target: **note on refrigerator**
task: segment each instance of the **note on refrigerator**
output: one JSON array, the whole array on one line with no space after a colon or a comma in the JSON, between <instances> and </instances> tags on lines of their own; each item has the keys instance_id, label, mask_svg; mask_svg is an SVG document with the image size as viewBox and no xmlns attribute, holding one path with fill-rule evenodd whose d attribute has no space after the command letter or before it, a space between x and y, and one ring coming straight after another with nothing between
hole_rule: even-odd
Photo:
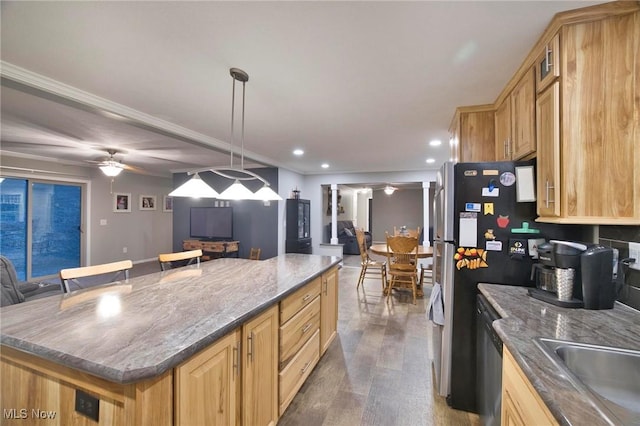
<instances>
[{"instance_id":1,"label":"note on refrigerator","mask_svg":"<svg viewBox=\"0 0 640 426\"><path fill-rule=\"evenodd\" d=\"M477 247L477 213L473 212L461 212L459 220L459 245L462 247Z\"/></svg>"}]
</instances>

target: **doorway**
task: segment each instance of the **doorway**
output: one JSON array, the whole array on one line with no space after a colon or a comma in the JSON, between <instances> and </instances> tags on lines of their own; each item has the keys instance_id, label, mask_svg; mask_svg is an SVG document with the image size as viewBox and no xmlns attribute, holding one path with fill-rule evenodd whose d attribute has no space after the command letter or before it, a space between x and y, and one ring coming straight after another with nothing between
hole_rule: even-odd
<instances>
[{"instance_id":1,"label":"doorway","mask_svg":"<svg viewBox=\"0 0 640 426\"><path fill-rule=\"evenodd\" d=\"M4 178L0 184L0 253L12 261L19 279L25 281L57 275L60 269L80 266L82 249L84 242L82 227L84 184L16 178Z\"/></svg>"}]
</instances>

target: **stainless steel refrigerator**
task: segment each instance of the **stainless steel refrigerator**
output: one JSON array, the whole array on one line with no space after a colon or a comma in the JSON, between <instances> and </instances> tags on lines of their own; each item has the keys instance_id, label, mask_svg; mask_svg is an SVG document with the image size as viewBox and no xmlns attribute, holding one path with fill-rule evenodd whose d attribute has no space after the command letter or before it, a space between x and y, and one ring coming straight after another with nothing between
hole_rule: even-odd
<instances>
[{"instance_id":1,"label":"stainless steel refrigerator","mask_svg":"<svg viewBox=\"0 0 640 426\"><path fill-rule=\"evenodd\" d=\"M529 286L532 260L528 250L528 240L538 239L543 234L536 234L535 211L535 165L533 161L523 162L468 163L445 163L437 175L434 212L434 284L440 286L444 313L444 326L433 326L434 366L438 393L446 397L449 405L457 409L476 412L476 304L477 286L478 282ZM522 235L517 230L532 230Z\"/></svg>"}]
</instances>

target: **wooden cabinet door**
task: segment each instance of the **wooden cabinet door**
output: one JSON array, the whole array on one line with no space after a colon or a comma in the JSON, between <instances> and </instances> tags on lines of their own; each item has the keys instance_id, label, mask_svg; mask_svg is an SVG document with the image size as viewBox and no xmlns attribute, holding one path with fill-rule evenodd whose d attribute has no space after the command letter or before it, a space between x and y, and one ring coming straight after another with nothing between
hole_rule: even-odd
<instances>
[{"instance_id":1,"label":"wooden cabinet door","mask_svg":"<svg viewBox=\"0 0 640 426\"><path fill-rule=\"evenodd\" d=\"M536 151L535 128L535 107L536 103L535 78L534 70L530 69L522 78L511 94L511 133L512 137L510 151L512 160L522 159Z\"/></svg>"},{"instance_id":2,"label":"wooden cabinet door","mask_svg":"<svg viewBox=\"0 0 640 426\"><path fill-rule=\"evenodd\" d=\"M237 424L237 408L239 387L239 347L240 331L231 333L197 354L176 368L174 373L175 383L175 421L177 425L217 425L224 426Z\"/></svg>"},{"instance_id":3,"label":"wooden cabinet door","mask_svg":"<svg viewBox=\"0 0 640 426\"><path fill-rule=\"evenodd\" d=\"M338 269L334 268L322 275L321 309L320 346L320 354L323 355L337 334L338 302Z\"/></svg>"},{"instance_id":4,"label":"wooden cabinet door","mask_svg":"<svg viewBox=\"0 0 640 426\"><path fill-rule=\"evenodd\" d=\"M506 347L503 349L502 394L501 425L558 425L558 423L529 381L524 373L520 368Z\"/></svg>"},{"instance_id":5,"label":"wooden cabinet door","mask_svg":"<svg viewBox=\"0 0 640 426\"><path fill-rule=\"evenodd\" d=\"M278 331L279 327L278 312L278 305L274 306L243 325L242 371L243 375L242 404L242 424L254 426L275 425L278 420Z\"/></svg>"},{"instance_id":6,"label":"wooden cabinet door","mask_svg":"<svg viewBox=\"0 0 640 426\"><path fill-rule=\"evenodd\" d=\"M495 115L495 151L496 161L506 161L511 160L510 148L511 138L511 105L510 98L507 97L496 110Z\"/></svg>"},{"instance_id":7,"label":"wooden cabinet door","mask_svg":"<svg viewBox=\"0 0 640 426\"><path fill-rule=\"evenodd\" d=\"M561 188L560 173L560 125L559 82L555 82L538 96L536 103L537 151L537 214L542 217L556 217L560 215L560 192Z\"/></svg>"},{"instance_id":8,"label":"wooden cabinet door","mask_svg":"<svg viewBox=\"0 0 640 426\"><path fill-rule=\"evenodd\" d=\"M495 110L488 111L468 112L460 113L460 162L481 162L494 161L495 157L494 142L495 138L494 119Z\"/></svg>"},{"instance_id":9,"label":"wooden cabinet door","mask_svg":"<svg viewBox=\"0 0 640 426\"><path fill-rule=\"evenodd\" d=\"M557 33L553 38L544 48L536 60L535 66L536 78L536 86L537 92L543 91L554 79L560 75L560 56L559 52L560 48L560 43L559 36Z\"/></svg>"}]
</instances>

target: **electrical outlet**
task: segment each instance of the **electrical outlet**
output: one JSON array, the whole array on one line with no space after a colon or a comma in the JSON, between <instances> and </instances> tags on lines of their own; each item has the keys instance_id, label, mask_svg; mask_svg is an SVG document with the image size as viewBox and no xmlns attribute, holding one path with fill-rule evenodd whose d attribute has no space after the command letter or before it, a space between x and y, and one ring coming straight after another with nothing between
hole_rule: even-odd
<instances>
[{"instance_id":1,"label":"electrical outlet","mask_svg":"<svg viewBox=\"0 0 640 426\"><path fill-rule=\"evenodd\" d=\"M637 270L640 270L640 243L630 242L629 243L629 257L632 258L637 259L632 264L631 262L630 267Z\"/></svg>"},{"instance_id":2,"label":"electrical outlet","mask_svg":"<svg viewBox=\"0 0 640 426\"><path fill-rule=\"evenodd\" d=\"M127 247L123 247L123 253L127 253L128 252L128 248Z\"/></svg>"},{"instance_id":3,"label":"electrical outlet","mask_svg":"<svg viewBox=\"0 0 640 426\"><path fill-rule=\"evenodd\" d=\"M90 418L99 423L99 399L80 390L76 389L75 407L75 411L76 411Z\"/></svg>"}]
</instances>

